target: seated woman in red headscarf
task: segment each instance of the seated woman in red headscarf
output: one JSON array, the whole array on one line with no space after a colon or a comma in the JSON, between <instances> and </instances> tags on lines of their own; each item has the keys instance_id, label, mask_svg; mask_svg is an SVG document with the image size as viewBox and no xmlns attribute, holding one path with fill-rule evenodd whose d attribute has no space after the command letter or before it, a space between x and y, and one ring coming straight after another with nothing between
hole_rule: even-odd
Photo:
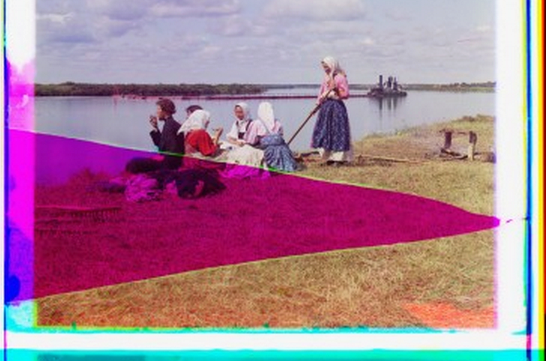
<instances>
[{"instance_id":1,"label":"seated woman in red headscarf","mask_svg":"<svg viewBox=\"0 0 546 361\"><path fill-rule=\"evenodd\" d=\"M185 134L185 153L188 155L193 155L209 157L213 157L217 155L219 151L219 139L223 130L222 128L215 129L215 132L211 138L210 134L205 130L210 122L210 113L204 110L195 110L182 125L178 131L178 134L183 133Z\"/></svg>"}]
</instances>

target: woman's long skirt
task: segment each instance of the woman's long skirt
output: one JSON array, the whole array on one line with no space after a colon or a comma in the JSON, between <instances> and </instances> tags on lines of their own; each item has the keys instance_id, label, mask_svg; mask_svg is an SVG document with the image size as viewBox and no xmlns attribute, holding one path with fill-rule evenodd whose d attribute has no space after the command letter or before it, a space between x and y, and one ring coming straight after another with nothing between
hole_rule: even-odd
<instances>
[{"instance_id":1,"label":"woman's long skirt","mask_svg":"<svg viewBox=\"0 0 546 361\"><path fill-rule=\"evenodd\" d=\"M299 166L287 144L283 142L282 144L272 144L267 146L264 151L264 157L266 165L270 168L278 171L289 172L293 172L299 170Z\"/></svg>"},{"instance_id":2,"label":"woman's long skirt","mask_svg":"<svg viewBox=\"0 0 546 361\"><path fill-rule=\"evenodd\" d=\"M338 161L348 161L352 160L351 136L348 115L345 105L342 100L327 99L322 105L319 112L313 133L311 147L318 149L324 159L328 159Z\"/></svg>"}]
</instances>

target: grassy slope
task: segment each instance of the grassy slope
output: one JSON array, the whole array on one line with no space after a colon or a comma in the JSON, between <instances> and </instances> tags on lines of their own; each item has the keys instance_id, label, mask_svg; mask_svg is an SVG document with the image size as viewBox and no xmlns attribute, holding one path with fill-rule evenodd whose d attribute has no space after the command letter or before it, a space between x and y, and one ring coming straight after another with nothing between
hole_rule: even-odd
<instances>
[{"instance_id":1,"label":"grassy slope","mask_svg":"<svg viewBox=\"0 0 546 361\"><path fill-rule=\"evenodd\" d=\"M448 302L464 309L481 309L493 305L494 261L494 231L485 231L472 234L392 246L358 249L287 258L192 272L127 284L38 299L38 325L71 325L74 321L79 326L154 327L332 327L352 326L391 327L421 326L420 322L401 307L407 302ZM303 176L354 183L416 194L444 201L477 213L494 214L494 165L490 163L459 161L444 162L436 160L416 164L379 162L366 159L359 167L325 168L311 163ZM438 131L447 126L456 130L478 132L478 151L488 151L493 144L494 124L492 118L479 116L443 124L414 129L392 136L367 138L355 145L355 153L360 154L417 159L423 160L437 152L443 140ZM466 138L456 136L452 148L466 147Z\"/></svg>"}]
</instances>

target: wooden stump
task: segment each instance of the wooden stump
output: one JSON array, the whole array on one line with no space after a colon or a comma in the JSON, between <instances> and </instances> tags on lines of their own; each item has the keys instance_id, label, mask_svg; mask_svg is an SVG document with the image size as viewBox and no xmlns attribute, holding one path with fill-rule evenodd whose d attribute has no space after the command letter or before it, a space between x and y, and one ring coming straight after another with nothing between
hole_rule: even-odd
<instances>
[{"instance_id":1,"label":"wooden stump","mask_svg":"<svg viewBox=\"0 0 546 361\"><path fill-rule=\"evenodd\" d=\"M452 131L445 131L444 134L444 147L442 147L446 150L450 149L452 142Z\"/></svg>"},{"instance_id":2,"label":"wooden stump","mask_svg":"<svg viewBox=\"0 0 546 361\"><path fill-rule=\"evenodd\" d=\"M468 155L468 159L472 161L474 160L476 144L477 142L477 135L475 132L471 131L469 133L469 138Z\"/></svg>"}]
</instances>

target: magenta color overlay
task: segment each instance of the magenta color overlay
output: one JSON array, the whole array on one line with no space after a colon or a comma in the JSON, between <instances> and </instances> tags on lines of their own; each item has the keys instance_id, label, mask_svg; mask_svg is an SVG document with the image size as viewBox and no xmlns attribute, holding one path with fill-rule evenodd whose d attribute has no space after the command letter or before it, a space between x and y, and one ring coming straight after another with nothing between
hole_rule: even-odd
<instances>
[{"instance_id":1,"label":"magenta color overlay","mask_svg":"<svg viewBox=\"0 0 546 361\"><path fill-rule=\"evenodd\" d=\"M82 222L82 234L73 236L56 234L36 236L34 244L34 297L38 297L145 279L213 267L291 256L345 249L385 245L431 239L478 231L495 227L500 223L492 217L470 213L451 205L425 198L401 193L307 179L294 175L276 175L264 180L244 180L224 179L227 189L221 194L195 200L185 200L175 197L169 200L139 204L128 203L119 195L112 195L121 207L123 216L121 220L99 224ZM36 182L52 184L62 182L83 168L119 174L127 160L144 153L89 142L31 133L10 131L12 139L27 140L34 137L37 153ZM77 196L63 195L58 204L80 206ZM12 244L12 255L25 251Z\"/></svg>"},{"instance_id":2,"label":"magenta color overlay","mask_svg":"<svg viewBox=\"0 0 546 361\"><path fill-rule=\"evenodd\" d=\"M6 298L9 299L12 292L18 293L22 297L28 298L32 294L33 274L32 270L33 260L33 235L34 221L33 216L34 202L34 147L35 143L33 138L11 138L12 133L4 127L5 149L6 153L4 157L6 164L6 218L5 239L6 263L5 267L6 273ZM30 62L19 67L12 64L6 59L6 65L8 78L7 116L7 126L11 129L24 129L32 131L34 127L34 63ZM10 290L12 278L16 278L21 285L21 289ZM17 252L11 252L15 243Z\"/></svg>"}]
</instances>

